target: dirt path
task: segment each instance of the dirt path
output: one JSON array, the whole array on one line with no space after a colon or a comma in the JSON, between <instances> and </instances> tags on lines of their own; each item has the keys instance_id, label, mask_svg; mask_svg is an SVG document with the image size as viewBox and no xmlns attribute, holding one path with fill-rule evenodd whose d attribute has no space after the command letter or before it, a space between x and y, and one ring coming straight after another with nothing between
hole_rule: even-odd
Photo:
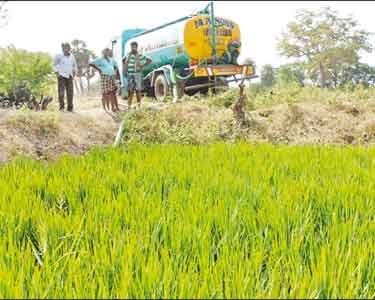
<instances>
[{"instance_id":1,"label":"dirt path","mask_svg":"<svg viewBox=\"0 0 375 300\"><path fill-rule=\"evenodd\" d=\"M101 146L111 144L114 140L118 126L118 121L98 107L79 109L73 113L61 112L34 112L10 111L0 110L0 163L7 161L19 155L26 155L41 160L54 160L66 153L73 154L81 154L95 146Z\"/></svg>"},{"instance_id":2,"label":"dirt path","mask_svg":"<svg viewBox=\"0 0 375 300\"><path fill-rule=\"evenodd\" d=\"M0 165L5 162L9 161L18 156L25 156L40 160L55 160L65 154L83 154L93 147L97 147L109 145L113 143L115 138L126 107L125 101L119 99L120 109L124 110L119 114L108 113L103 110L101 106L101 98L96 96L82 98L78 97L74 98L75 113L62 112L58 112L58 105L56 101L52 102L49 107L49 111L37 112L10 110L6 110L0 109ZM146 103L142 104L144 108L159 109L163 104Z\"/></svg>"}]
</instances>

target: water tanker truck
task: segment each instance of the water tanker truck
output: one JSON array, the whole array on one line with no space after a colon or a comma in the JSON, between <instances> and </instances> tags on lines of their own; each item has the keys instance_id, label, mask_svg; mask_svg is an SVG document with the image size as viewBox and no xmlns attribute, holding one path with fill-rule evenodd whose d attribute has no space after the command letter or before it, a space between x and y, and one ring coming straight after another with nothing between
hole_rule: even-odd
<instances>
[{"instance_id":1,"label":"water tanker truck","mask_svg":"<svg viewBox=\"0 0 375 300\"><path fill-rule=\"evenodd\" d=\"M227 87L230 81L241 81L256 77L252 65L238 65L237 59L241 49L241 38L239 26L231 20L214 16L214 9L213 2L210 2L205 9L195 14L186 16L179 19L151 29L125 29L122 34L112 39L111 44L113 55L120 68L121 94L123 98L127 98L126 78L123 74L122 67L122 59L129 53L131 42L137 41L139 52L151 58L153 62L143 69L143 89L146 94L162 101L168 96L172 96L175 100L185 94L191 95L197 92L206 93L210 87L216 90Z\"/></svg>"}]
</instances>

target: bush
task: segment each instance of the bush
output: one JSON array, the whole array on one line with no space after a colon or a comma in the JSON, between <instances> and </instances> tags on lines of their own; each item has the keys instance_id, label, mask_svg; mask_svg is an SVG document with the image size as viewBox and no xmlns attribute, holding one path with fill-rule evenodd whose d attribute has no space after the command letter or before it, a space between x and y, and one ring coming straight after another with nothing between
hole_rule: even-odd
<instances>
[{"instance_id":1,"label":"bush","mask_svg":"<svg viewBox=\"0 0 375 300\"><path fill-rule=\"evenodd\" d=\"M125 129L124 142L128 143L157 144L196 144L211 143L220 140L220 124L225 121L225 117L214 109L209 109L206 105L178 104L160 111L139 111L130 118Z\"/></svg>"},{"instance_id":2,"label":"bush","mask_svg":"<svg viewBox=\"0 0 375 300\"><path fill-rule=\"evenodd\" d=\"M217 94L213 94L209 93L208 101L211 105L215 106L228 108L231 107L238 98L238 93L237 89L229 89L229 90Z\"/></svg>"},{"instance_id":3,"label":"bush","mask_svg":"<svg viewBox=\"0 0 375 300\"><path fill-rule=\"evenodd\" d=\"M305 75L304 74L304 69L298 64L285 64L287 65L283 65L278 69L276 74L277 82L282 85L297 84L300 86L304 86Z\"/></svg>"},{"instance_id":4,"label":"bush","mask_svg":"<svg viewBox=\"0 0 375 300\"><path fill-rule=\"evenodd\" d=\"M0 63L1 67L0 80L0 92L7 93L9 95L13 95L16 89L21 86L25 86L30 92L32 94L38 97L40 95L48 92L54 77L52 76L52 59L49 54L38 52L32 52L12 47L0 48Z\"/></svg>"}]
</instances>

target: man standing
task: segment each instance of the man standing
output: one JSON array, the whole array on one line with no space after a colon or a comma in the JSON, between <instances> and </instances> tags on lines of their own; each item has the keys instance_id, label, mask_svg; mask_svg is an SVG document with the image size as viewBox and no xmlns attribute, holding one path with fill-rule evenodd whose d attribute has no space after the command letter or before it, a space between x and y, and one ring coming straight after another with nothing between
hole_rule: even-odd
<instances>
[{"instance_id":1,"label":"man standing","mask_svg":"<svg viewBox=\"0 0 375 300\"><path fill-rule=\"evenodd\" d=\"M53 68L58 78L58 94L60 111L64 111L64 104L65 90L67 95L67 109L69 112L73 112L73 79L77 72L77 65L76 61L74 57L70 52L71 48L69 43L62 43L62 48L63 54L59 54L55 56L54 62L54 66Z\"/></svg>"},{"instance_id":2,"label":"man standing","mask_svg":"<svg viewBox=\"0 0 375 300\"><path fill-rule=\"evenodd\" d=\"M142 88L142 70L145 66L149 65L152 61L151 59L143 55L138 53L138 45L135 41L131 43L131 50L129 54L123 58L124 74L127 78L129 95L128 96L128 109L131 109L133 95L136 91L137 103L139 109L141 105L142 96L141 94Z\"/></svg>"},{"instance_id":3,"label":"man standing","mask_svg":"<svg viewBox=\"0 0 375 300\"><path fill-rule=\"evenodd\" d=\"M102 58L98 58L92 61L89 66L99 71L100 75L100 82L102 93L102 101L104 110L110 109L110 103L113 112L120 111L117 100L116 93L118 89L117 80L119 77L119 73L117 64L113 58L111 58L111 49L107 48L102 51Z\"/></svg>"}]
</instances>

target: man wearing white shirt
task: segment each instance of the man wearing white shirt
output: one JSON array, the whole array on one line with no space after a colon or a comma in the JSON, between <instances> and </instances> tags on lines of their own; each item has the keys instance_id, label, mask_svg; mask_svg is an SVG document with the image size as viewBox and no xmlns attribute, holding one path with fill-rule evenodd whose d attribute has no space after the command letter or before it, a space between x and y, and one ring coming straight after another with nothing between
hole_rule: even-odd
<instances>
[{"instance_id":1,"label":"man wearing white shirt","mask_svg":"<svg viewBox=\"0 0 375 300\"><path fill-rule=\"evenodd\" d=\"M63 54L59 54L55 56L54 63L54 70L58 78L58 95L60 108L60 112L64 110L64 106L65 89L67 94L67 110L72 113L73 109L73 79L77 72L77 65L76 61L74 57L70 52L70 47L69 43L63 43L62 46Z\"/></svg>"}]
</instances>

